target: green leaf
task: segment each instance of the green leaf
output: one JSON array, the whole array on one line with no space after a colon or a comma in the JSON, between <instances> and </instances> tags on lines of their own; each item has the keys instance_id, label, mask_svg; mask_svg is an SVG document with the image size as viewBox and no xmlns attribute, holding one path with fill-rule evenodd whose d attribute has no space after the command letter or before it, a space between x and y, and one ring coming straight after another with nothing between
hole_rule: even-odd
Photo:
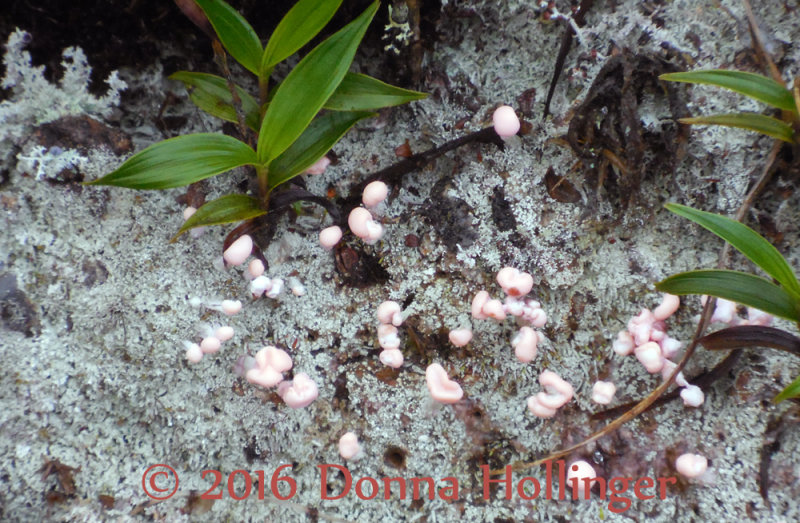
<instances>
[{"instance_id":1,"label":"green leaf","mask_svg":"<svg viewBox=\"0 0 800 523\"><path fill-rule=\"evenodd\" d=\"M800 396L800 375L794 381L780 392L773 400L774 403L778 403L784 400L794 398Z\"/></svg>"},{"instance_id":2,"label":"green leaf","mask_svg":"<svg viewBox=\"0 0 800 523\"><path fill-rule=\"evenodd\" d=\"M664 74L658 77L662 80L713 85L731 90L755 99L777 108L798 113L790 90L780 83L768 77L762 75L746 72L727 70L701 70L689 72Z\"/></svg>"},{"instance_id":3,"label":"green leaf","mask_svg":"<svg viewBox=\"0 0 800 523\"><path fill-rule=\"evenodd\" d=\"M800 303L784 289L763 278L742 272L726 270L698 270L673 275L656 284L656 288L660 291L675 295L698 294L704 294L730 300L795 322L800 321Z\"/></svg>"},{"instance_id":4,"label":"green leaf","mask_svg":"<svg viewBox=\"0 0 800 523\"><path fill-rule=\"evenodd\" d=\"M221 77L209 74L184 71L179 71L169 76L170 79L183 82L193 103L201 109L214 116L230 122L238 123L236 112L233 105L233 97L226 80ZM236 91L241 103L241 108L244 114L246 123L252 130L258 130L259 108L257 101L248 93L236 85Z\"/></svg>"},{"instance_id":5,"label":"green leaf","mask_svg":"<svg viewBox=\"0 0 800 523\"><path fill-rule=\"evenodd\" d=\"M300 174L322 157L356 122L364 118L375 116L375 113L365 112L330 112L317 117L294 143L279 156L269 164L269 187L273 188Z\"/></svg>"},{"instance_id":6,"label":"green leaf","mask_svg":"<svg viewBox=\"0 0 800 523\"><path fill-rule=\"evenodd\" d=\"M184 186L243 165L257 165L257 157L254 151L246 144L227 135L211 133L200 133L176 137L153 144L130 158L113 172L97 180L87 183L91 185L110 185L138 189L164 189Z\"/></svg>"},{"instance_id":7,"label":"green leaf","mask_svg":"<svg viewBox=\"0 0 800 523\"><path fill-rule=\"evenodd\" d=\"M206 203L199 208L183 225L173 239L173 241L189 229L201 226L216 225L247 220L267 213L258 199L242 194L231 194Z\"/></svg>"},{"instance_id":8,"label":"green leaf","mask_svg":"<svg viewBox=\"0 0 800 523\"><path fill-rule=\"evenodd\" d=\"M754 113L736 113L730 114L706 116L687 118L680 118L679 122L685 124L708 125L719 125L746 129L764 134L771 137L792 143L794 139L794 132L792 126L787 123L773 117Z\"/></svg>"},{"instance_id":9,"label":"green leaf","mask_svg":"<svg viewBox=\"0 0 800 523\"><path fill-rule=\"evenodd\" d=\"M263 49L259 37L251 26L233 7L221 0L194 0L202 9L211 23L222 44L232 57L247 69L257 75L259 74L259 68Z\"/></svg>"},{"instance_id":10,"label":"green leaf","mask_svg":"<svg viewBox=\"0 0 800 523\"><path fill-rule=\"evenodd\" d=\"M384 107L394 106L425 98L427 94L390 85L367 75L355 73L347 73L338 87L325 103L324 107L331 110L342 111L374 110Z\"/></svg>"},{"instance_id":11,"label":"green leaf","mask_svg":"<svg viewBox=\"0 0 800 523\"><path fill-rule=\"evenodd\" d=\"M739 222L723 216L699 210L675 203L669 203L664 206L670 211L694 222L715 234L730 244L777 281L800 301L800 284L788 263L778 250L764 238L751 228Z\"/></svg>"},{"instance_id":12,"label":"green leaf","mask_svg":"<svg viewBox=\"0 0 800 523\"><path fill-rule=\"evenodd\" d=\"M261 58L261 70L263 76L277 64L293 54L319 33L322 28L328 23L341 4L342 0L299 0L282 19L271 36Z\"/></svg>"},{"instance_id":13,"label":"green leaf","mask_svg":"<svg viewBox=\"0 0 800 523\"><path fill-rule=\"evenodd\" d=\"M260 161L266 164L280 155L299 137L339 84L345 75L353 59L357 47L363 36L379 5L377 0L355 20L314 48L289 74L276 91L263 119L260 130L257 150Z\"/></svg>"}]
</instances>

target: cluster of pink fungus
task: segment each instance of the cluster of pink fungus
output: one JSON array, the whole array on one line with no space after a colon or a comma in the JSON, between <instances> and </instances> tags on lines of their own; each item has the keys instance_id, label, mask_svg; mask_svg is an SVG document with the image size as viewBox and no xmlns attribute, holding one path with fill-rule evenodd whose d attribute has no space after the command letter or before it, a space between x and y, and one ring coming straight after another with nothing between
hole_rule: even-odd
<instances>
[{"instance_id":1,"label":"cluster of pink fungus","mask_svg":"<svg viewBox=\"0 0 800 523\"><path fill-rule=\"evenodd\" d=\"M185 342L187 360L192 363L196 363L200 362L205 354L215 353L220 350L222 343L231 339L234 334L233 328L229 326L222 326L215 328L208 326L204 326L203 331L203 337L200 343Z\"/></svg>"},{"instance_id":2,"label":"cluster of pink fungus","mask_svg":"<svg viewBox=\"0 0 800 523\"><path fill-rule=\"evenodd\" d=\"M633 354L649 373L661 373L664 380L668 379L677 365L674 360L682 346L681 342L671 337L667 333L666 320L676 312L680 304L680 299L676 296L664 294L660 305L652 310L646 308L628 322L627 329L619 332L617 338L613 344L613 351L622 356ZM680 394L686 406L699 407L704 401L704 394L698 386L689 384L681 371L675 378L676 384L683 388Z\"/></svg>"},{"instance_id":3,"label":"cluster of pink fungus","mask_svg":"<svg viewBox=\"0 0 800 523\"><path fill-rule=\"evenodd\" d=\"M292 381L284 381L283 373L289 371L293 365L290 355L285 351L273 346L265 346L256 353L255 357L244 356L239 359L235 368L236 373L244 376L249 383L267 388L278 386L277 392L288 406L295 409L305 407L314 401L318 396L318 387L308 375L304 373L295 374Z\"/></svg>"},{"instance_id":4,"label":"cluster of pink fungus","mask_svg":"<svg viewBox=\"0 0 800 523\"><path fill-rule=\"evenodd\" d=\"M402 366L404 359L403 355L399 348L401 343L398 333L398 327L403 324L403 319L400 304L394 301L388 300L381 303L377 310L377 316L379 324L377 330L379 344L383 350L379 356L380 361L385 365L394 368L398 368Z\"/></svg>"},{"instance_id":5,"label":"cluster of pink fungus","mask_svg":"<svg viewBox=\"0 0 800 523\"><path fill-rule=\"evenodd\" d=\"M505 267L498 272L496 279L506 295L506 300L492 299L487 291L483 290L479 291L474 298L471 305L472 316L477 319L493 319L497 321L504 321L509 315L516 317L518 322L528 324L521 327L517 335L512 339L511 344L518 360L524 363L529 363L536 357L539 343L543 342L544 336L532 328L542 328L546 324L547 316L538 301L524 298L533 288L533 279L530 274L511 267Z\"/></svg>"}]
</instances>

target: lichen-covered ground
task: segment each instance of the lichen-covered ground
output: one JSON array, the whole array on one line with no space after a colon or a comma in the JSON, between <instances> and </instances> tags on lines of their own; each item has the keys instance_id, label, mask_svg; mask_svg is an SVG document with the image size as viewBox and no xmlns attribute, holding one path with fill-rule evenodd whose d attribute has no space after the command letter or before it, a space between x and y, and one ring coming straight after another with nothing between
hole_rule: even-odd
<instances>
[{"instance_id":1,"label":"lichen-covered ground","mask_svg":"<svg viewBox=\"0 0 800 523\"><path fill-rule=\"evenodd\" d=\"M168 242L181 223L180 190L142 192L65 183L58 171L72 164L89 180L110 171L123 160L103 145L74 153L69 144L38 146L33 134L41 123L66 115L90 115L129 135L138 150L165 137L154 124L168 91L182 94L161 65L118 72L133 97L97 99L85 92L81 57L72 52L73 68L60 85L49 84L26 65L21 41L6 56L6 99L0 106L0 210L0 357L0 519L11 521L189 520L478 521L626 521L796 521L800 516L800 432L792 426L793 406L769 402L798 372L797 360L788 355L751 350L707 391L703 407L691 410L676 402L650 412L568 458L590 460L603 477L675 477L674 457L691 450L709 457L710 473L701 481L678 480L661 499L637 500L630 486L622 496L632 503L619 514L604 500L523 500L517 491L493 488L485 500L480 465L498 468L580 441L607 422L588 418L601 408L590 400L592 383L600 378L617 382L615 405L642 397L660 382L633 360L613 355L610 343L632 315L659 302L653 283L677 271L714 266L723 242L660 208L668 200L731 215L763 166L772 142L742 130L694 128L674 169L646 168L639 192L630 195L611 182L599 191L585 182L572 151L559 140L603 65L615 54L660 56L683 68L754 68L753 54L739 1L598 1L567 63L547 120L539 118L563 28L540 20L537 2L506 1L443 2L432 46L421 65L421 89L433 94L426 100L389 111L351 131L334 149L339 162L307 182L310 192L344 194L366 175L397 161L393 150L407 141L415 153L488 125L493 108L504 102L526 112L533 129L501 151L491 145L472 145L452 152L395 186L382 216L388 233L372 248L351 242L358 255L379 260L381 281L362 288L351 285L315 237L330 220L313 206L291 222L284 218L267 253L269 276L298 277L308 293L250 302L240 268L215 269L226 229L218 226L199 238ZM518 363L509 345L515 326L471 319L468 304L479 289L501 295L493 275L506 264L534 274L534 294L548 314L546 341L532 364ZM238 358L270 343L285 348L294 358L294 372L307 372L320 387L320 397L306 409L290 410L273 391L250 386L231 371ZM800 268L799 181L779 174L748 215L748 222L769 235L794 268ZM800 74L798 3L771 0L753 5L786 80ZM224 297L245 301L244 311L227 321L237 333L219 353L191 366L184 358L183 340L196 340L200 324L227 320L189 302ZM361 477L431 477L442 488L458 481L457 499L402 499L397 489L363 501L353 492ZM385 298L403 302L408 319L401 333L406 364L395 372L378 361L375 309ZM536 419L526 410L525 399L540 390L536 377L548 368L574 384L577 397L551 419ZM692 114L764 109L735 94L698 86L687 92ZM431 362L439 362L465 390L465 399L451 407L433 403L426 388L424 370ZM664 98L652 89L643 96L638 115L652 144L673 126ZM153 464L169 464L181 480L175 496L155 504L143 491L143 473ZM321 464L347 466L354 486L342 499L321 500ZM164 113L186 123L174 132L219 131L218 123L198 113L183 98ZM688 341L700 300L690 296L670 323L670 334ZM549 167L576 187L581 195L571 204L548 193L544 179ZM272 473L288 464L298 489L289 501L271 495ZM346 431L357 432L365 453L361 460L344 463L336 444ZM251 495L239 501L228 494L228 479L238 469L252 473ZM204 184L209 198L235 191L245 172L234 172ZM471 326L476 336L465 349L447 343L448 329ZM699 350L688 366L689 377L715 364L721 356ZM353 67L381 76L374 64L381 48L365 48ZM770 504L759 493L759 466L764 452L773 454L766 478ZM341 494L346 478L331 467L328 476L329 496ZM232 485L242 498L244 474L236 473ZM660 152L647 149L651 164L664 163ZM220 487L215 484L207 469L221 471ZM525 473L544 481L544 467ZM733 265L744 270L749 264L734 256ZM209 489L222 499L200 499Z\"/></svg>"}]
</instances>

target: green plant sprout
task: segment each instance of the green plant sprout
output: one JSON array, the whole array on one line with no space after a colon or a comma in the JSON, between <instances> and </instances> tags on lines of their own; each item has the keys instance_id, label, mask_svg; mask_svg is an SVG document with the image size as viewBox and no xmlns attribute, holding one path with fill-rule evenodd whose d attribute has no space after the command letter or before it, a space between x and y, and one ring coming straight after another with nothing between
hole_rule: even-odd
<instances>
[{"instance_id":1,"label":"green plant sprout","mask_svg":"<svg viewBox=\"0 0 800 523\"><path fill-rule=\"evenodd\" d=\"M118 169L88 184L111 185L136 189L167 189L188 185L242 166L253 166L258 182L258 198L242 194L227 195L204 204L182 226L175 237L194 227L222 224L252 219L268 213L271 191L301 174L323 156L358 121L375 115L374 110L425 98L426 94L389 85L369 76L348 72L358 46L379 6L377 0L353 21L312 49L273 90L269 83L275 66L298 51L322 30L340 6L342 0L300 0L281 20L265 46L249 23L224 0L195 0L210 22L221 44L231 56L258 79L259 91L257 99L228 78L209 74L180 71L169 77L184 83L194 104L211 115L239 124L243 134L253 131L255 147L236 138L218 133L196 133L172 138L153 144L125 161Z\"/></svg>"},{"instance_id":2,"label":"green plant sprout","mask_svg":"<svg viewBox=\"0 0 800 523\"><path fill-rule=\"evenodd\" d=\"M689 72L664 74L659 76L661 80L713 85L738 92L782 111L782 118L753 113L736 113L685 118L680 118L679 122L686 124L711 125L719 125L742 128L758 132L789 143L797 144L800 139L800 79L795 79L793 90L787 88L779 82L763 75L746 72L726 70L701 70Z\"/></svg>"},{"instance_id":3,"label":"green plant sprout","mask_svg":"<svg viewBox=\"0 0 800 523\"><path fill-rule=\"evenodd\" d=\"M800 330L800 283L785 259L773 245L751 228L739 222L726 217L676 204L666 204L667 209L702 226L727 242L770 276L774 281L748 273L730 270L698 270L675 274L656 284L658 290L675 295L704 294L732 301L793 321ZM770 327L750 325L725 328L699 340L705 347L714 350L735 349L754 346L763 346L787 351L800 356L800 338L781 330ZM789 398L800 396L800 376L799 376L775 398L776 402Z\"/></svg>"}]
</instances>

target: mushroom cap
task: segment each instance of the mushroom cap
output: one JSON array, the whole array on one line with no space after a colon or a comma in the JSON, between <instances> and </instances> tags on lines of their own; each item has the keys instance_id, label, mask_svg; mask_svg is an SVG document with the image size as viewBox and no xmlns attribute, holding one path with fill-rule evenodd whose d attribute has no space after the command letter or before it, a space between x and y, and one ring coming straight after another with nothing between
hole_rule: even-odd
<instances>
[{"instance_id":1,"label":"mushroom cap","mask_svg":"<svg viewBox=\"0 0 800 523\"><path fill-rule=\"evenodd\" d=\"M426 382L430 393L434 400L442 403L449 404L458 402L463 396L463 391L459 384L454 381L450 380L444 368L439 363L433 363L426 368Z\"/></svg>"},{"instance_id":2,"label":"mushroom cap","mask_svg":"<svg viewBox=\"0 0 800 523\"><path fill-rule=\"evenodd\" d=\"M223 256L226 263L237 266L243 264L251 254L253 247L253 240L249 235L245 234L238 238L224 251Z\"/></svg>"},{"instance_id":3,"label":"mushroom cap","mask_svg":"<svg viewBox=\"0 0 800 523\"><path fill-rule=\"evenodd\" d=\"M492 118L495 131L501 138L506 138L514 135L518 133L520 128L520 122L513 108L507 105L499 106L494 112Z\"/></svg>"}]
</instances>

